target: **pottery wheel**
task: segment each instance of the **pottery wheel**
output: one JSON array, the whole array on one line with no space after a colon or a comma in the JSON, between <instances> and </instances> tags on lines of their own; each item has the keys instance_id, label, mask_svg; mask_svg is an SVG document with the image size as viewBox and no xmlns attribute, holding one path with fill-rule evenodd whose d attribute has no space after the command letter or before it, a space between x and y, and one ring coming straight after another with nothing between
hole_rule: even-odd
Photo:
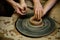
<instances>
[{"instance_id":1,"label":"pottery wheel","mask_svg":"<svg viewBox=\"0 0 60 40\"><path fill-rule=\"evenodd\" d=\"M44 24L41 28L40 25L36 26L33 25L29 23L29 21L30 17L26 16L24 17L26 18L18 18L17 22L16 23L16 27L19 32L24 35L30 37L39 37L44 36L49 34L55 30L55 25L54 21L50 18L44 18L42 19Z\"/></svg>"}]
</instances>

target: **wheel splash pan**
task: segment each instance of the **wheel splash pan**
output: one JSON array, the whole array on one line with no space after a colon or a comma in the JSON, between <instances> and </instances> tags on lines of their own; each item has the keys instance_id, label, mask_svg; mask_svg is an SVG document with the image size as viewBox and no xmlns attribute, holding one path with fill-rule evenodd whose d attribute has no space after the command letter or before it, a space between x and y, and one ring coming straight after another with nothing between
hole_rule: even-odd
<instances>
[{"instance_id":1,"label":"wheel splash pan","mask_svg":"<svg viewBox=\"0 0 60 40\"><path fill-rule=\"evenodd\" d=\"M18 18L18 20L16 22L16 28L19 32L25 36L30 37L36 38L41 37L47 35L51 33L55 30L55 24L53 20L54 19L48 18L50 17L46 18L43 18L43 23L45 24L41 27L37 26L39 27L35 26L35 28L33 24L32 26L29 22L30 16L26 15L24 17L22 16L24 18Z\"/></svg>"}]
</instances>

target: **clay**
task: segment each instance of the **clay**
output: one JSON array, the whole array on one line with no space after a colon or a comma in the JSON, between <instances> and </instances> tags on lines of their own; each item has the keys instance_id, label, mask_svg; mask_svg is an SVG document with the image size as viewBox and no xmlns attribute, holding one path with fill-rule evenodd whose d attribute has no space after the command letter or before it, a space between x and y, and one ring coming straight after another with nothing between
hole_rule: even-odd
<instances>
[{"instance_id":1,"label":"clay","mask_svg":"<svg viewBox=\"0 0 60 40\"><path fill-rule=\"evenodd\" d=\"M38 26L36 25L41 25L42 27L43 24L42 19L38 20L37 20L33 17L31 17L29 22L33 25Z\"/></svg>"}]
</instances>

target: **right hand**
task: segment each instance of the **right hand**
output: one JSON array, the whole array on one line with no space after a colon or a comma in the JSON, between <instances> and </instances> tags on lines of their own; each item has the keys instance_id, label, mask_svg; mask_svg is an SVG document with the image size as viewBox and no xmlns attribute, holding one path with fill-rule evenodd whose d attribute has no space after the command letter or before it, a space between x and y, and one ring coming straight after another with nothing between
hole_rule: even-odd
<instances>
[{"instance_id":1,"label":"right hand","mask_svg":"<svg viewBox=\"0 0 60 40\"><path fill-rule=\"evenodd\" d=\"M39 2L35 4L34 7L34 12L35 14L34 15L37 20L40 20L42 18L43 12L43 8L41 4L39 3L41 2Z\"/></svg>"}]
</instances>

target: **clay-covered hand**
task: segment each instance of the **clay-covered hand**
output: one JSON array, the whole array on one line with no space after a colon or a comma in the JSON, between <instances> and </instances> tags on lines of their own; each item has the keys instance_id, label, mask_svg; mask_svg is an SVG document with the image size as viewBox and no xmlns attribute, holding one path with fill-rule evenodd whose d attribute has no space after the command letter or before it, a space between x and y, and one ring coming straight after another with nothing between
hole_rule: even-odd
<instances>
[{"instance_id":1,"label":"clay-covered hand","mask_svg":"<svg viewBox=\"0 0 60 40\"><path fill-rule=\"evenodd\" d=\"M23 7L22 11L24 14L27 10L27 6L25 2L22 2L21 5L22 9Z\"/></svg>"},{"instance_id":2,"label":"clay-covered hand","mask_svg":"<svg viewBox=\"0 0 60 40\"><path fill-rule=\"evenodd\" d=\"M43 8L41 4L39 3L41 2L36 2L38 3L34 4L34 12L35 14L34 15L37 20L40 20L43 14Z\"/></svg>"},{"instance_id":3,"label":"clay-covered hand","mask_svg":"<svg viewBox=\"0 0 60 40\"><path fill-rule=\"evenodd\" d=\"M16 12L21 15L25 15L22 11L23 9L20 4L16 2L13 0L7 0L8 3L11 4L12 8L13 7L15 11Z\"/></svg>"},{"instance_id":4,"label":"clay-covered hand","mask_svg":"<svg viewBox=\"0 0 60 40\"><path fill-rule=\"evenodd\" d=\"M17 13L22 14L20 15L25 15L23 11L23 8L20 4L16 3L13 5L13 7Z\"/></svg>"}]
</instances>

